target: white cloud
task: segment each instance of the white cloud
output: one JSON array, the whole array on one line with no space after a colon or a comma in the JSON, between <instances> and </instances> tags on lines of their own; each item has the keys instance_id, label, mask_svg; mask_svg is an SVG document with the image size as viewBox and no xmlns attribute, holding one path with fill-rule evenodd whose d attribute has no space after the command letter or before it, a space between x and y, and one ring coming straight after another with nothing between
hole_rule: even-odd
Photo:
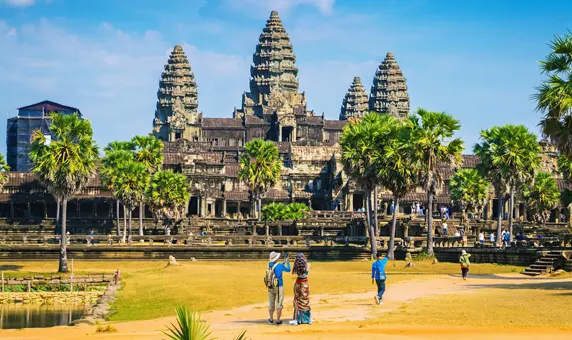
<instances>
[{"instance_id":1,"label":"white cloud","mask_svg":"<svg viewBox=\"0 0 572 340\"><path fill-rule=\"evenodd\" d=\"M226 0L225 5L235 9L252 11L254 9L259 11L262 10L268 14L272 10L287 12L297 6L304 5L316 7L322 14L327 15L332 14L335 0Z\"/></svg>"},{"instance_id":2,"label":"white cloud","mask_svg":"<svg viewBox=\"0 0 572 340\"><path fill-rule=\"evenodd\" d=\"M3 2L10 6L19 7L28 7L34 5L35 1L36 0L3 0Z\"/></svg>"}]
</instances>

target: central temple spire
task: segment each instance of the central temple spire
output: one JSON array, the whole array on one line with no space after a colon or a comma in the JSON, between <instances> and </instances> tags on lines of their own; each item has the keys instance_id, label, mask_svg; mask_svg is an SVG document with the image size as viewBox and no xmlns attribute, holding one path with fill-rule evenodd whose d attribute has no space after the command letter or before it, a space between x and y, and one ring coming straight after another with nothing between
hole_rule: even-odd
<instances>
[{"instance_id":1,"label":"central temple spire","mask_svg":"<svg viewBox=\"0 0 572 340\"><path fill-rule=\"evenodd\" d=\"M237 111L237 115L253 115L262 116L266 106L277 108L285 104L293 109L298 107L297 112L306 114L306 103L304 94L299 93L298 73L298 69L295 65L296 57L289 37L283 26L277 11L272 11L258 40L253 58L253 64L250 71L250 92L244 93L242 101L242 110Z\"/></svg>"}]
</instances>

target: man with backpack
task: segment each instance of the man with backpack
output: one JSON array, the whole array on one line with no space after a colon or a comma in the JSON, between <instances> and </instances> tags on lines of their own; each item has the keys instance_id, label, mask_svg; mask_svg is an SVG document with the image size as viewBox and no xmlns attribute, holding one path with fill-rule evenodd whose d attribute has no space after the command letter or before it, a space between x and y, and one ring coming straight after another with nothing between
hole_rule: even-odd
<instances>
[{"instance_id":1,"label":"man with backpack","mask_svg":"<svg viewBox=\"0 0 572 340\"><path fill-rule=\"evenodd\" d=\"M278 264L281 254L276 252L271 252L269 258L269 263L264 280L265 284L268 289L269 303L269 315L268 324L274 324L274 311L276 310L277 317L276 321L276 325L282 325L281 315L283 306L284 296L283 272L290 272L291 269L288 260L288 254L286 254L284 262Z\"/></svg>"},{"instance_id":2,"label":"man with backpack","mask_svg":"<svg viewBox=\"0 0 572 340\"><path fill-rule=\"evenodd\" d=\"M385 291L386 283L386 278L385 267L388 261L388 258L383 256L385 255L381 252L377 252L377 259L372 265L372 274L371 276L373 285L374 281L376 283L378 292L374 298L377 305L382 304L382 298Z\"/></svg>"}]
</instances>

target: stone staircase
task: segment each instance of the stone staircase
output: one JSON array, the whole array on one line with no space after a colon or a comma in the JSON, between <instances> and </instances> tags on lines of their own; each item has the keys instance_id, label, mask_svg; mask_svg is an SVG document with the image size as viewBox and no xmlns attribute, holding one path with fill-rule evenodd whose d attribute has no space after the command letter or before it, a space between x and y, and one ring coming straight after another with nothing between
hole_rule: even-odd
<instances>
[{"instance_id":1,"label":"stone staircase","mask_svg":"<svg viewBox=\"0 0 572 340\"><path fill-rule=\"evenodd\" d=\"M561 265L561 262L565 259L563 251L550 251L544 254L533 264L526 268L522 274L530 276L536 276L552 272L557 266Z\"/></svg>"}]
</instances>

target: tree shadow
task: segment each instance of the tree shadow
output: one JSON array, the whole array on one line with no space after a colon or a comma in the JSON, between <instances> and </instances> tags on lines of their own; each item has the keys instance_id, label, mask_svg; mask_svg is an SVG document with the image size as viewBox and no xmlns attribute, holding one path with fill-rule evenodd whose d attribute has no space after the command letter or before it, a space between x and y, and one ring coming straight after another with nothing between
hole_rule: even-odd
<instances>
[{"instance_id":1,"label":"tree shadow","mask_svg":"<svg viewBox=\"0 0 572 340\"><path fill-rule=\"evenodd\" d=\"M0 271L17 271L23 268L23 266L19 265L0 265Z\"/></svg>"},{"instance_id":2,"label":"tree shadow","mask_svg":"<svg viewBox=\"0 0 572 340\"><path fill-rule=\"evenodd\" d=\"M524 280L529 281L539 281L546 280L548 277L530 277L522 275L523 276L507 276L495 274L472 274L469 270L468 276L468 280L473 280L496 279L508 281L512 280L516 281L520 281ZM449 274L446 276L456 278L461 278L461 274ZM553 279L558 279L557 277Z\"/></svg>"},{"instance_id":3,"label":"tree shadow","mask_svg":"<svg viewBox=\"0 0 572 340\"><path fill-rule=\"evenodd\" d=\"M566 290L570 292L562 294L572 295L572 286L572 281L560 281L558 282L544 282L532 283L512 284L508 283L504 284L487 284L485 285L473 284L468 285L475 288L501 289L518 290L555 290L553 291L562 290Z\"/></svg>"}]
</instances>

